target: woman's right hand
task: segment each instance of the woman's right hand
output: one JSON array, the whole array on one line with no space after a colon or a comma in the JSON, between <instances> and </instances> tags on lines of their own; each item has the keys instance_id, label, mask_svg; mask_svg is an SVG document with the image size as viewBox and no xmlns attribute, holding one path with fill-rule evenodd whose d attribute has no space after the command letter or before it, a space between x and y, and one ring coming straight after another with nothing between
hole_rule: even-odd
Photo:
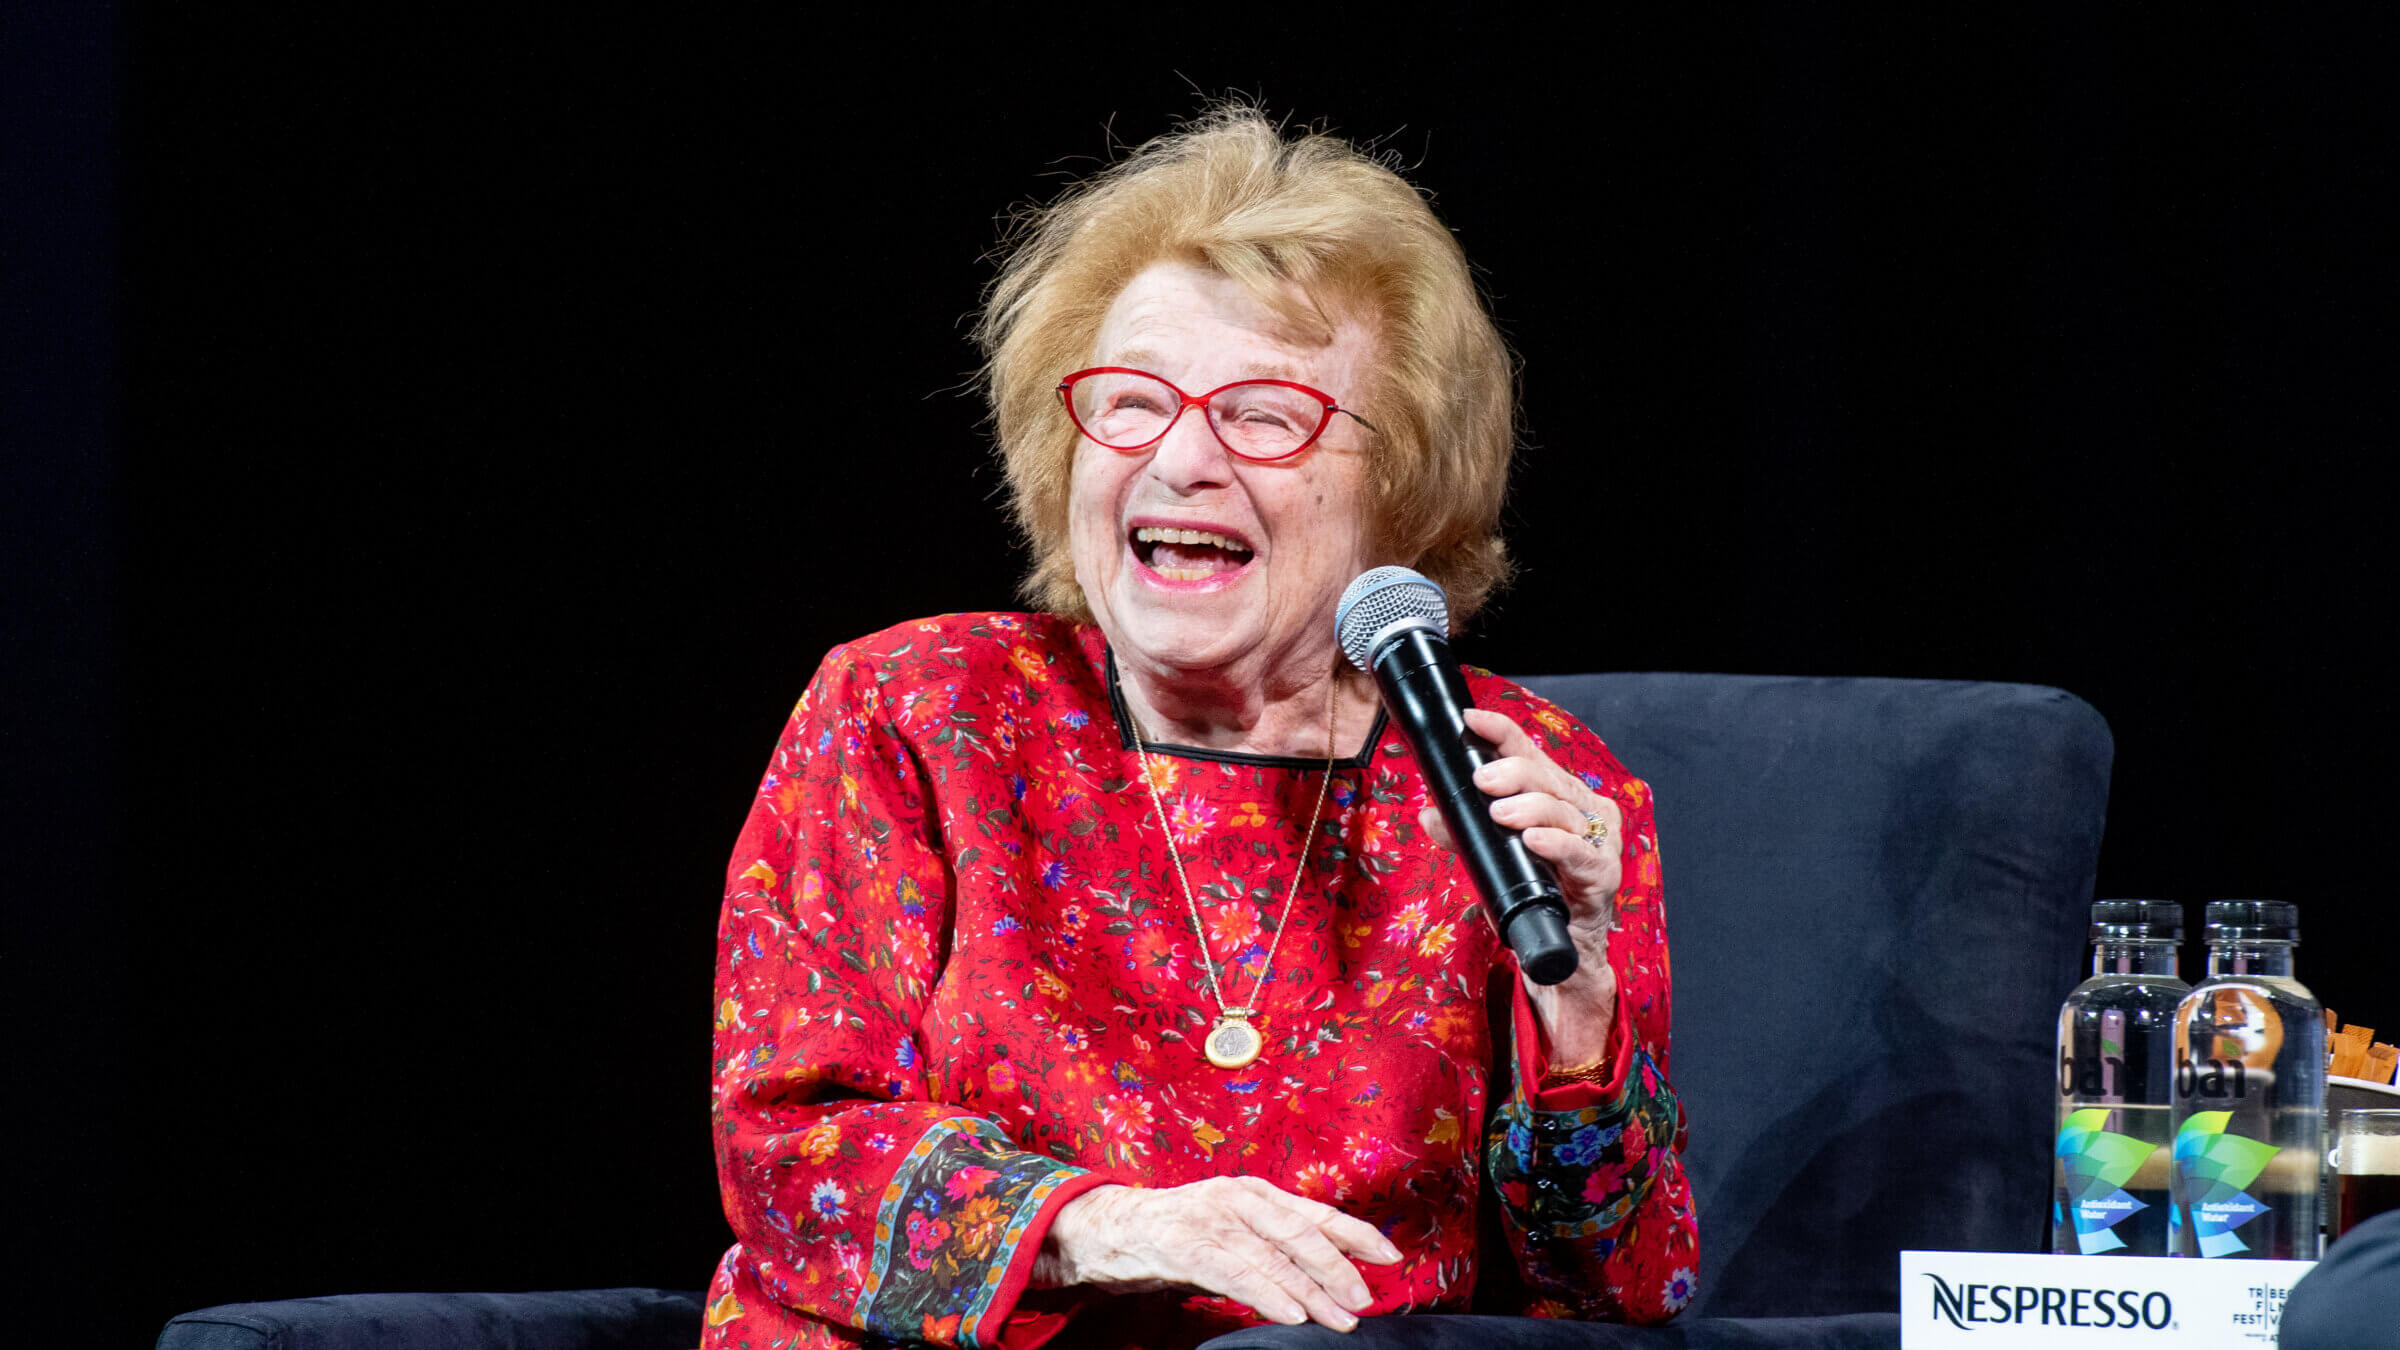
<instances>
[{"instance_id":1,"label":"woman's right hand","mask_svg":"<svg viewBox=\"0 0 2400 1350\"><path fill-rule=\"evenodd\" d=\"M1063 1205L1052 1222L1031 1278L1036 1288L1088 1285L1118 1294L1188 1287L1242 1301L1270 1321L1292 1325L1311 1320L1347 1332L1372 1299L1352 1258L1386 1266L1402 1259L1398 1248L1365 1222L1254 1177L1224 1177L1156 1190L1115 1185L1096 1187Z\"/></svg>"}]
</instances>

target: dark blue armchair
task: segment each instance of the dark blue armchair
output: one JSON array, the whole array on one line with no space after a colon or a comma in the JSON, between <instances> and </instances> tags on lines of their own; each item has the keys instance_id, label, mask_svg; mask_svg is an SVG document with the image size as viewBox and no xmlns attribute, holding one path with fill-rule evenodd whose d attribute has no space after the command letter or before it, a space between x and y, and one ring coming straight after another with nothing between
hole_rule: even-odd
<instances>
[{"instance_id":1,"label":"dark blue armchair","mask_svg":"<svg viewBox=\"0 0 2400 1350\"><path fill-rule=\"evenodd\" d=\"M2058 689L1988 683L1597 673L1527 681L1595 728L1655 790L1676 981L1674 1070L1691 1128L1687 1166L1700 1208L1702 1264L1697 1303L1667 1328L1579 1327L1575 1343L1593 1348L1897 1346L1898 1252L1905 1248L2039 1251L2047 1233L2051 1072L2056 1006L2075 981L2105 813L2113 743L2091 707ZM700 1296L649 1289L533 1294L364 1295L211 1308L174 1319L158 1350L666 1350L698 1342ZM1493 1321L1491 1344L1506 1345L1510 1327Z\"/></svg>"}]
</instances>

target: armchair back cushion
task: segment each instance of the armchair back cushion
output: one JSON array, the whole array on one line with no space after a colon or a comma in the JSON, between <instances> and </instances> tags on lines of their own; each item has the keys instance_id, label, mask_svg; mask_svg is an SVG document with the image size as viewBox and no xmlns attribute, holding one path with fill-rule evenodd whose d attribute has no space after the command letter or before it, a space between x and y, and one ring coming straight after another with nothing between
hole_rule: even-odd
<instances>
[{"instance_id":1,"label":"armchair back cushion","mask_svg":"<svg viewBox=\"0 0 2400 1350\"><path fill-rule=\"evenodd\" d=\"M1696 1314L1747 1317L1893 1311L1896 1307L1901 1249L2042 1250L2048 1227L2056 1010L2076 982L2106 805L2113 740L2091 706L2056 688L1987 683L1635 673L1570 675L1523 681L1594 728L1654 791L1675 982L1673 1079L1687 1111L1702 1256Z\"/></svg>"}]
</instances>

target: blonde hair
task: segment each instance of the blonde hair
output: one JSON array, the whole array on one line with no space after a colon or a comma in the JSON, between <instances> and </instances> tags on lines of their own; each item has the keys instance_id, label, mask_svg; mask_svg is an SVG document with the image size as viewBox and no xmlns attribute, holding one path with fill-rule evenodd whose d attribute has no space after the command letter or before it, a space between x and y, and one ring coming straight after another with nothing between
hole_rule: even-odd
<instances>
[{"instance_id":1,"label":"blonde hair","mask_svg":"<svg viewBox=\"0 0 2400 1350\"><path fill-rule=\"evenodd\" d=\"M1512 361L1475 288L1464 253L1418 192L1389 167L1335 136L1305 131L1290 140L1255 107L1228 103L1141 147L1018 220L975 333L986 357L985 383L1016 515L1034 560L1023 590L1033 603L1082 622L1091 618L1070 555L1068 515L1072 468L1079 435L1055 393L1060 377L1089 363L1106 313L1124 287L1155 262L1178 261L1212 269L1251 290L1307 341L1331 340L1328 303L1370 322L1381 356L1363 404L1375 428L1370 451L1369 534L1384 557L1413 564L1447 590L1454 626L1473 613L1510 572L1497 524L1515 437Z\"/></svg>"}]
</instances>

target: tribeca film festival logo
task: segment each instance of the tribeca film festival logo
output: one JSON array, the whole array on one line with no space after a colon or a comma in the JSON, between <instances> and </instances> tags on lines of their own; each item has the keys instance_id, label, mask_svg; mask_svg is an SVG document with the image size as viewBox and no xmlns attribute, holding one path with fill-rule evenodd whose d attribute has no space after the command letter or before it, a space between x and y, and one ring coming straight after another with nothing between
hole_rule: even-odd
<instances>
[{"instance_id":1,"label":"tribeca film festival logo","mask_svg":"<svg viewBox=\"0 0 2400 1350\"><path fill-rule=\"evenodd\" d=\"M2162 1330L2176 1327L2172 1300L2165 1292L1965 1283L1954 1288L1936 1274L1925 1272L1932 1285L1933 1313L1959 1329L1972 1330L1970 1323Z\"/></svg>"}]
</instances>

